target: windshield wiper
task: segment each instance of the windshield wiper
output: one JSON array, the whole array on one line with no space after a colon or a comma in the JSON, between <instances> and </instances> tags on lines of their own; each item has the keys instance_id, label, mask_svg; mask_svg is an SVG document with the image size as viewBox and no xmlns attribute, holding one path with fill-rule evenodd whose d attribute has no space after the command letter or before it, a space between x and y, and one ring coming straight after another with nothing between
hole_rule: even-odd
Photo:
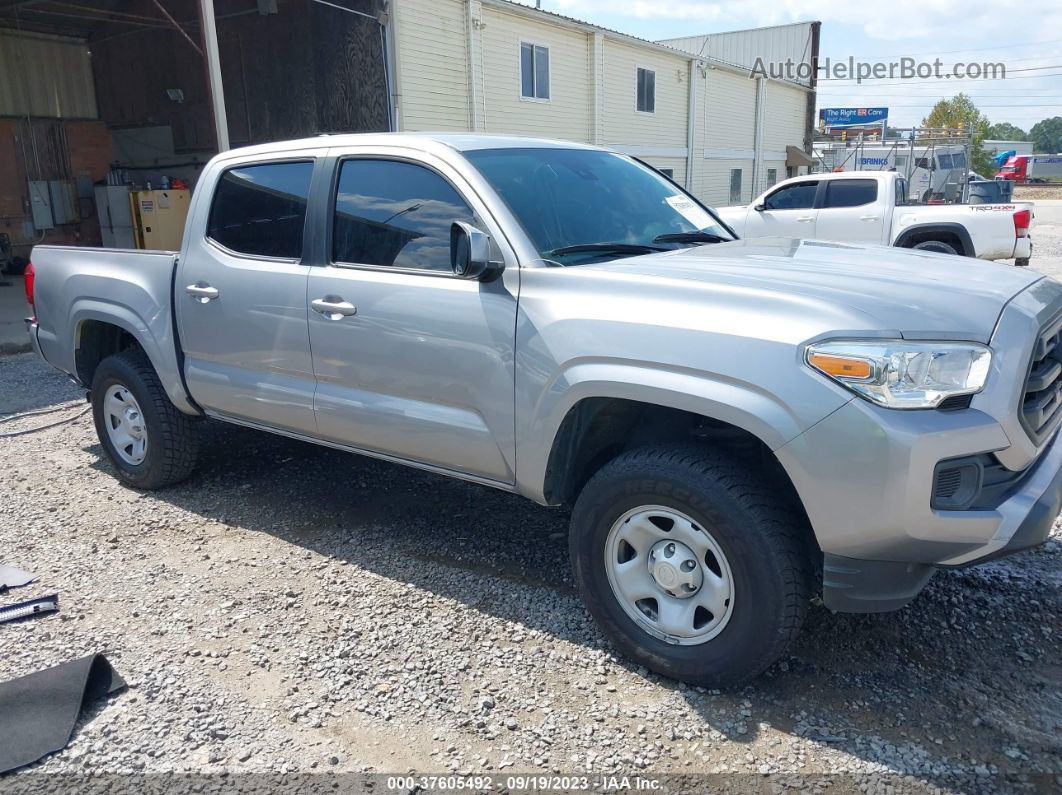
<instances>
[{"instance_id":1,"label":"windshield wiper","mask_svg":"<svg viewBox=\"0 0 1062 795\"><path fill-rule=\"evenodd\" d=\"M610 243L593 243L579 244L561 247L548 252L547 255L561 255L588 252L601 252L637 255L669 250L663 247L641 244L633 244L618 242Z\"/></svg>"},{"instance_id":2,"label":"windshield wiper","mask_svg":"<svg viewBox=\"0 0 1062 795\"><path fill-rule=\"evenodd\" d=\"M660 235L654 238L654 243L665 242L694 243L707 243L730 242L730 239L711 232L694 231L692 232L670 233Z\"/></svg>"}]
</instances>

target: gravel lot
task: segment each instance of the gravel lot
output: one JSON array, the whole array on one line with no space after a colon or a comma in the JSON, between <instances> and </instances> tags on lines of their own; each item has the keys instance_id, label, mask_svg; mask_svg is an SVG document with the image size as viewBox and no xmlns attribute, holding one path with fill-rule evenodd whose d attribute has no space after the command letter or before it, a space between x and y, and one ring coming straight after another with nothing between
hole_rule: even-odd
<instances>
[{"instance_id":1,"label":"gravel lot","mask_svg":"<svg viewBox=\"0 0 1062 795\"><path fill-rule=\"evenodd\" d=\"M872 616L837 615L816 606L793 653L749 688L728 694L692 689L635 668L609 650L574 594L566 553L566 515L500 492L232 426L204 422L201 467L189 482L159 493L137 493L114 479L86 415L67 425L0 441L0 560L36 572L41 582L0 598L0 604L59 591L62 613L0 627L0 680L23 674L102 650L132 687L93 709L66 750L0 782L0 790L55 788L51 773L233 772L274 773L358 771L495 774L531 772L724 775L729 790L912 791L1045 791L1062 786L1062 530L1040 549L975 569L940 573L917 601L900 613ZM54 406L83 397L69 382L29 354L0 358L0 414ZM1062 227L1036 229L1036 267L1062 276ZM0 432L38 426L62 413L0 425Z\"/></svg>"}]
</instances>

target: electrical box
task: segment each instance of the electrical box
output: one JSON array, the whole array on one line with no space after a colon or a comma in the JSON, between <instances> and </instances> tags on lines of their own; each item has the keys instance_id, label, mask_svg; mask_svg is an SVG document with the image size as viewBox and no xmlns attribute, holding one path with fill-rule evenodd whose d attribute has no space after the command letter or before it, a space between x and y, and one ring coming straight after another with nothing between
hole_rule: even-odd
<instances>
[{"instance_id":1,"label":"electrical box","mask_svg":"<svg viewBox=\"0 0 1062 795\"><path fill-rule=\"evenodd\" d=\"M28 185L29 191L31 215L34 228L39 231L53 229L55 225L52 212L52 203L49 188L49 183L45 181L29 181Z\"/></svg>"},{"instance_id":2,"label":"electrical box","mask_svg":"<svg viewBox=\"0 0 1062 795\"><path fill-rule=\"evenodd\" d=\"M80 219L78 210L76 190L74 183L70 181L53 180L48 182L48 188L51 201L51 208L53 220L56 225L77 223Z\"/></svg>"},{"instance_id":3,"label":"electrical box","mask_svg":"<svg viewBox=\"0 0 1062 795\"><path fill-rule=\"evenodd\" d=\"M130 207L133 218L133 228L137 247L143 249L164 250L175 251L180 249L190 201L190 190L146 190L144 191L131 191L129 195Z\"/></svg>"}]
</instances>

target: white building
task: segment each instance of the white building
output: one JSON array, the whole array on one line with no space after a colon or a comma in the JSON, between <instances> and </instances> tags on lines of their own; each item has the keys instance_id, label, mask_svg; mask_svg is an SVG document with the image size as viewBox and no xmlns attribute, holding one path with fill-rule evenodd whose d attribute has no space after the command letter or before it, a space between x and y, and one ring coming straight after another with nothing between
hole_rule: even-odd
<instances>
[{"instance_id":1,"label":"white building","mask_svg":"<svg viewBox=\"0 0 1062 795\"><path fill-rule=\"evenodd\" d=\"M391 4L392 81L397 129L412 131L469 131L557 138L605 145L638 157L669 174L706 203L719 206L746 202L773 182L806 170L815 103L813 80L749 77L756 60L810 62L817 55L819 22L653 42L505 0L404 0Z\"/></svg>"}]
</instances>

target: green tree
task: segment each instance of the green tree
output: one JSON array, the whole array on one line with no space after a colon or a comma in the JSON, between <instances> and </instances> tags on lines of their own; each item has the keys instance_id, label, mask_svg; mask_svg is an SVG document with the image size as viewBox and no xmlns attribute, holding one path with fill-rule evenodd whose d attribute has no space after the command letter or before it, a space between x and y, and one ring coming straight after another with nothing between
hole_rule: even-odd
<instances>
[{"instance_id":1,"label":"green tree","mask_svg":"<svg viewBox=\"0 0 1062 795\"><path fill-rule=\"evenodd\" d=\"M939 100L924 119L921 126L949 130L954 129L956 136L962 135L964 130L972 130L973 136L970 167L974 171L982 174L995 173L991 157L983 148L983 142L987 136L990 125L988 118L979 110L969 96L959 92L955 97ZM934 133L932 137L940 141L941 133Z\"/></svg>"},{"instance_id":2,"label":"green tree","mask_svg":"<svg viewBox=\"0 0 1062 795\"><path fill-rule=\"evenodd\" d=\"M992 124L988 129L986 137L990 140L1023 141L1029 140L1028 134L1020 128L1010 123L1003 122Z\"/></svg>"},{"instance_id":3,"label":"green tree","mask_svg":"<svg viewBox=\"0 0 1062 795\"><path fill-rule=\"evenodd\" d=\"M1030 129L1030 137L1034 144L1034 152L1054 154L1062 151L1062 116L1057 116L1040 121Z\"/></svg>"}]
</instances>

